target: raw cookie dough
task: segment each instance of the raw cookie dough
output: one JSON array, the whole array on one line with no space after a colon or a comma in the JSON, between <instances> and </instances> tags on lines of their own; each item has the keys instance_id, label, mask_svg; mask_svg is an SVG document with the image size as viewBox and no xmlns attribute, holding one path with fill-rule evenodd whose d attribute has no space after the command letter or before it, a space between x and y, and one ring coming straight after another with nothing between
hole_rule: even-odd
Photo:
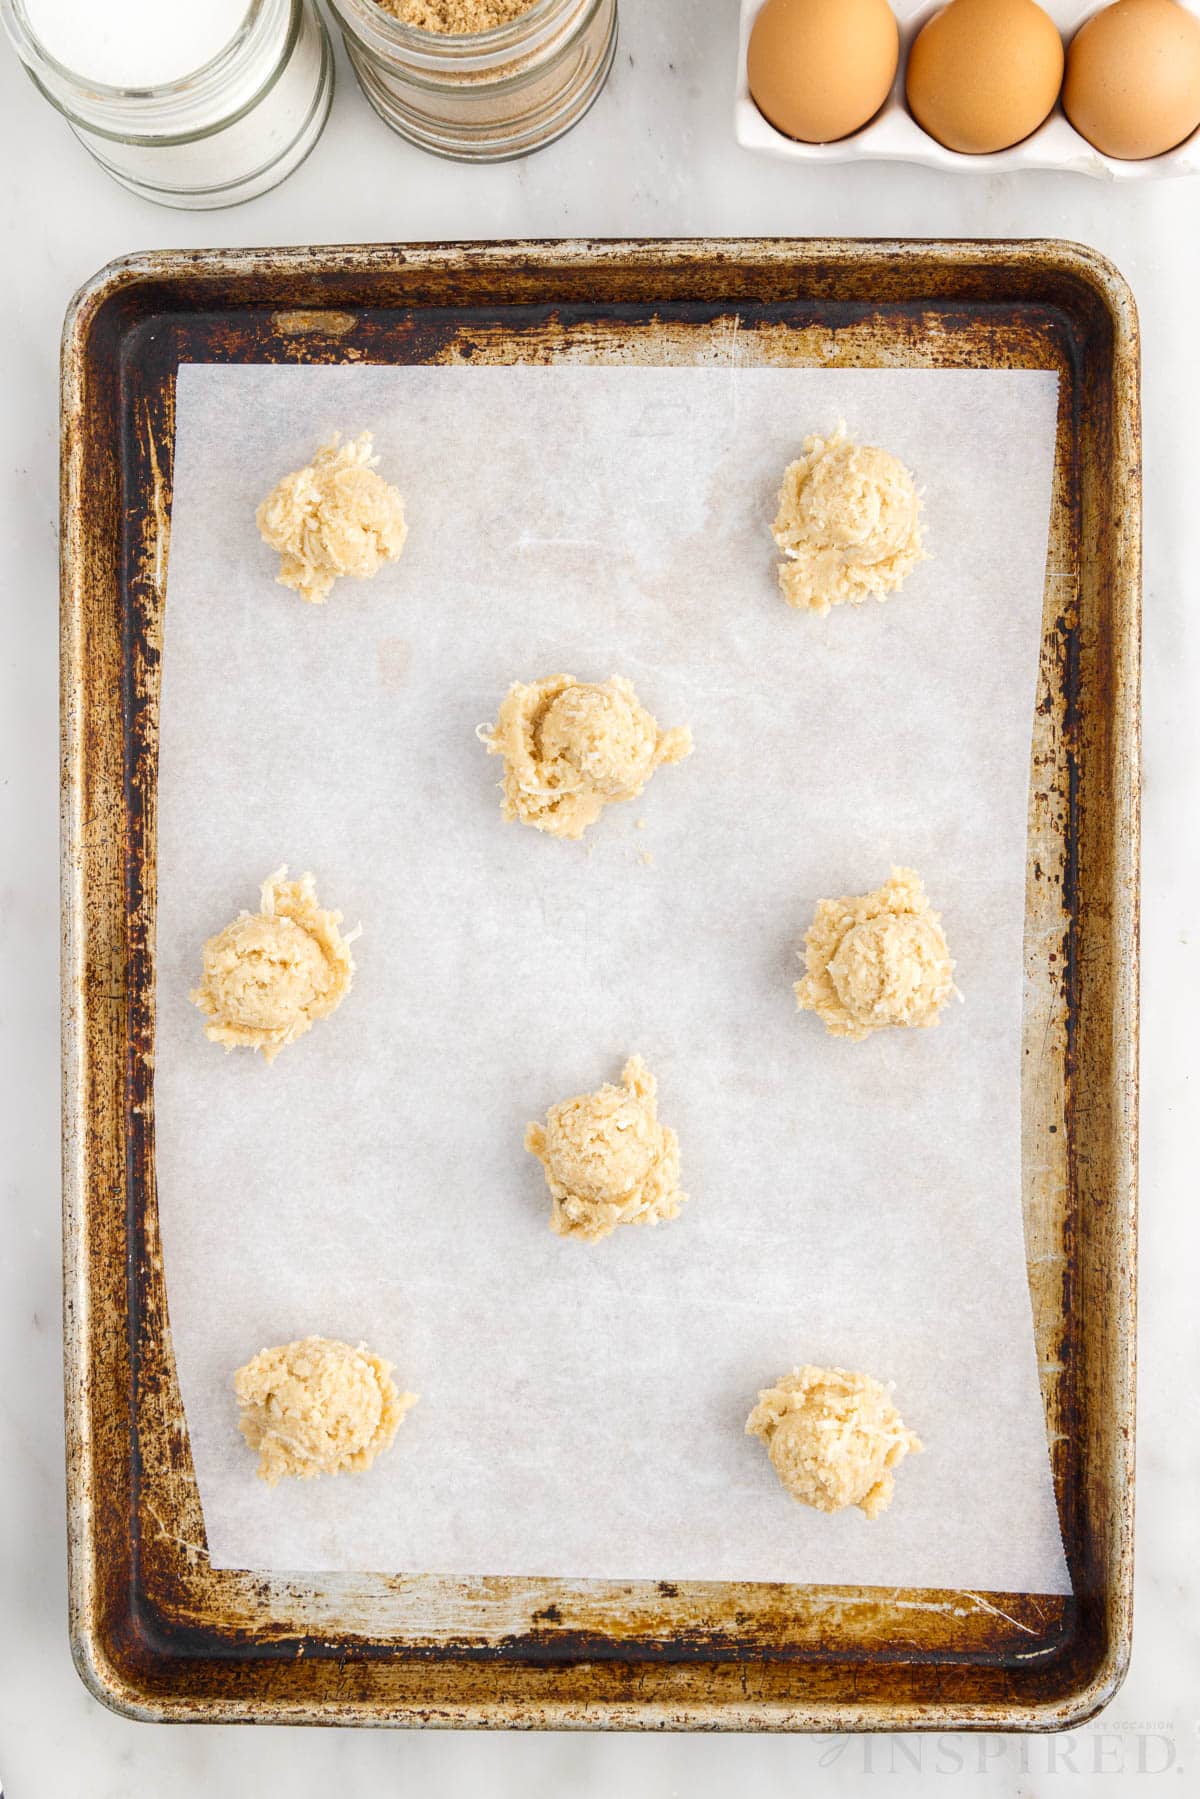
<instances>
[{"instance_id":1,"label":"raw cookie dough","mask_svg":"<svg viewBox=\"0 0 1200 1799\"><path fill-rule=\"evenodd\" d=\"M797 1501L828 1513L855 1505L871 1520L889 1507L894 1493L893 1470L908 1453L920 1453L923 1444L905 1427L884 1386L865 1374L806 1365L781 1378L777 1385L760 1393L745 1430L764 1439L780 1482Z\"/></svg>"},{"instance_id":2,"label":"raw cookie dough","mask_svg":"<svg viewBox=\"0 0 1200 1799\"><path fill-rule=\"evenodd\" d=\"M814 1010L831 1034L857 1040L890 1026L928 1027L937 1024L941 1006L955 992L953 967L939 915L931 910L920 878L913 869L893 867L889 881L869 894L820 901L805 938L806 975L793 987L799 1008Z\"/></svg>"},{"instance_id":3,"label":"raw cookie dough","mask_svg":"<svg viewBox=\"0 0 1200 1799\"><path fill-rule=\"evenodd\" d=\"M553 1204L551 1228L560 1235L598 1242L621 1224L653 1224L676 1217L687 1197L679 1188L680 1162L677 1134L657 1121L656 1080L636 1054L626 1062L619 1087L606 1082L598 1091L569 1099L551 1107L544 1126L529 1124L524 1146L541 1161Z\"/></svg>"},{"instance_id":4,"label":"raw cookie dough","mask_svg":"<svg viewBox=\"0 0 1200 1799\"><path fill-rule=\"evenodd\" d=\"M779 584L789 606L822 614L841 602L861 603L870 595L884 601L925 557L919 514L922 503L910 472L890 453L875 446L857 446L847 436L842 422L831 439L811 434L804 442L802 457L785 469L772 534L786 559L779 567Z\"/></svg>"},{"instance_id":5,"label":"raw cookie dough","mask_svg":"<svg viewBox=\"0 0 1200 1799\"><path fill-rule=\"evenodd\" d=\"M240 1410L239 1427L249 1446L259 1454L258 1476L273 1488L284 1475L303 1479L369 1469L378 1454L389 1447L407 1410L417 1402L416 1394L399 1392L391 1378L391 1365L364 1348L321 1337L310 1337L283 1346L264 1349L235 1373L233 1385Z\"/></svg>"},{"instance_id":6,"label":"raw cookie dough","mask_svg":"<svg viewBox=\"0 0 1200 1799\"><path fill-rule=\"evenodd\" d=\"M372 577L384 562L399 559L407 534L402 496L376 473L371 433L367 432L342 444L338 432L315 453L311 464L284 477L257 509L256 520L262 539L282 557L278 582L297 591L306 602L323 603L338 576Z\"/></svg>"},{"instance_id":7,"label":"raw cookie dough","mask_svg":"<svg viewBox=\"0 0 1200 1799\"><path fill-rule=\"evenodd\" d=\"M685 726L664 732L640 703L632 683L616 675L603 684L580 683L562 673L531 684L514 683L502 703L495 726L481 726L479 734L489 753L505 758L501 812L506 820L518 820L555 836L577 840L608 804L637 797L657 766L682 761L693 749L690 729Z\"/></svg>"},{"instance_id":8,"label":"raw cookie dough","mask_svg":"<svg viewBox=\"0 0 1200 1799\"><path fill-rule=\"evenodd\" d=\"M260 1051L268 1063L285 1046L309 1030L314 1021L331 1013L350 990L354 968L349 946L358 932L344 938L340 931L342 913L318 908L313 875L288 883L284 866L262 883L259 913L243 912L204 945L202 980L189 997L207 1015L206 1036L229 1049L244 1045Z\"/></svg>"}]
</instances>

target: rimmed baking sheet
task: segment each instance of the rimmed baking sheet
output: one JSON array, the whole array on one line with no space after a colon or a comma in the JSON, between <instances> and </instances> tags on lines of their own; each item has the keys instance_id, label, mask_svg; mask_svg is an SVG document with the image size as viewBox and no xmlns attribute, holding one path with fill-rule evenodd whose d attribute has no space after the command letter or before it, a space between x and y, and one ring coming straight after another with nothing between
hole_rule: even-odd
<instances>
[{"instance_id":1,"label":"rimmed baking sheet","mask_svg":"<svg viewBox=\"0 0 1200 1799\"><path fill-rule=\"evenodd\" d=\"M1129 296L1105 264L1064 246L725 245L544 247L158 259L116 270L77 309L67 347L65 452L68 1003L81 1001L81 1028L68 1017L68 1276L75 1636L89 1679L110 1701L150 1716L340 1716L349 1720L831 1726L835 1723L1062 1722L1110 1693L1127 1645L1133 913L1136 836L1136 343ZM245 1575L211 1566L177 1392L159 1257L151 1090L161 602L173 473L175 369L190 362L689 364L737 344L740 364L829 368L1024 368L1056 376L1059 402L1030 801L1025 924L1027 994L1022 1086L1024 1215L1040 1379L1074 1597L972 1591L502 1577ZM662 772L646 800L651 826L672 814L657 808L702 765Z\"/></svg>"}]
</instances>

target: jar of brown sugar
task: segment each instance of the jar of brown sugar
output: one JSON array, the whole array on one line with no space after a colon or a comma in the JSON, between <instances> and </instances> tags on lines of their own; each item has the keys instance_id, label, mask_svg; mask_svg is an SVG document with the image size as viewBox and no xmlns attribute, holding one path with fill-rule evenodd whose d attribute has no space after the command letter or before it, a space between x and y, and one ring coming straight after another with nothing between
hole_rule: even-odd
<instances>
[{"instance_id":1,"label":"jar of brown sugar","mask_svg":"<svg viewBox=\"0 0 1200 1799\"><path fill-rule=\"evenodd\" d=\"M617 0L332 0L361 89L382 118L405 138L441 155L467 161L493 161L522 156L555 140L579 121L601 89L612 63L617 39Z\"/></svg>"}]
</instances>

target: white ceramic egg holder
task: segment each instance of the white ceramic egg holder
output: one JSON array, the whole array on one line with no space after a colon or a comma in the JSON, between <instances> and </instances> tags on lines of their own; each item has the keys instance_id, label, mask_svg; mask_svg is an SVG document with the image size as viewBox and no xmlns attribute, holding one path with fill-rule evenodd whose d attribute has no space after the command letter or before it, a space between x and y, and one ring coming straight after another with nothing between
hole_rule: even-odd
<instances>
[{"instance_id":1,"label":"white ceramic egg holder","mask_svg":"<svg viewBox=\"0 0 1200 1799\"><path fill-rule=\"evenodd\" d=\"M795 141L772 127L751 99L746 76L746 54L751 28L764 0L741 0L735 127L736 141L747 149L800 163L838 163L865 160L910 162L935 168L978 173L995 173L1024 169L1069 171L1114 181L1160 178L1200 173L1200 130L1161 157L1127 162L1101 155L1069 123L1059 103L1040 129L1011 149L987 155L966 155L947 149L923 131L904 105L904 84L909 50L920 28L947 0L892 0L900 27L900 57L896 80L882 108L866 126L849 137L825 145ZM1085 19L1104 9L1109 0L1041 0L1067 42ZM1200 11L1200 0L1183 0L1189 11Z\"/></svg>"}]
</instances>

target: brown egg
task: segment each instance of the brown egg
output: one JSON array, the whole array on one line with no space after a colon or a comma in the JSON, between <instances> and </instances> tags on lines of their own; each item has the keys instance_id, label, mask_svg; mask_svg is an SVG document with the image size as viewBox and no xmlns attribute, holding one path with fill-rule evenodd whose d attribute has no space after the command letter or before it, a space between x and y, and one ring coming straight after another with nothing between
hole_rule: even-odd
<instances>
[{"instance_id":1,"label":"brown egg","mask_svg":"<svg viewBox=\"0 0 1200 1799\"><path fill-rule=\"evenodd\" d=\"M1101 152L1117 159L1136 160L1160 155L1185 140L1200 126L1200 19L1171 0L1120 0L1085 22L1069 45L1063 107L1076 130Z\"/></svg>"},{"instance_id":2,"label":"brown egg","mask_svg":"<svg viewBox=\"0 0 1200 1799\"><path fill-rule=\"evenodd\" d=\"M906 75L906 96L910 110L926 133L952 150L969 154L995 153L1016 144L1036 130L1054 108L1062 81L1064 54L1060 33L1048 14L1033 0L954 0L925 24L911 48Z\"/></svg>"},{"instance_id":3,"label":"brown egg","mask_svg":"<svg viewBox=\"0 0 1200 1799\"><path fill-rule=\"evenodd\" d=\"M891 88L898 64L899 42L896 20L885 0L767 0L754 21L747 53L748 86L756 103L770 123L790 137L813 143L833 142L858 130L880 109Z\"/></svg>"}]
</instances>

